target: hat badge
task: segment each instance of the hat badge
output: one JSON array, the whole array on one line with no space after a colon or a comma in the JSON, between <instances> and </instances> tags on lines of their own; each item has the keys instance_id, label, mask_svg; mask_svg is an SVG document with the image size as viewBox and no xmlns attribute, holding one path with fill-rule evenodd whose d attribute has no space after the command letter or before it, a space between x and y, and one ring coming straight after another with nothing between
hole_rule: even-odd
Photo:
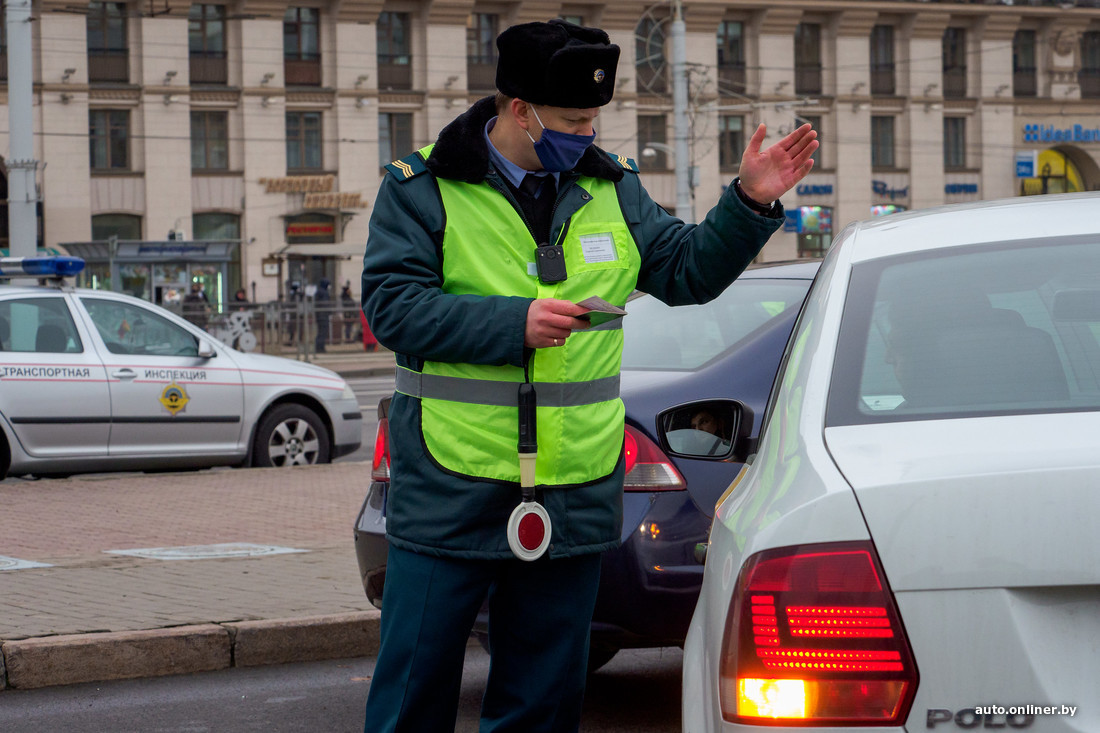
<instances>
[{"instance_id":1,"label":"hat badge","mask_svg":"<svg viewBox=\"0 0 1100 733\"><path fill-rule=\"evenodd\" d=\"M594 71L593 78L597 84L602 82L605 77L605 71L602 69L597 69Z\"/></svg>"}]
</instances>

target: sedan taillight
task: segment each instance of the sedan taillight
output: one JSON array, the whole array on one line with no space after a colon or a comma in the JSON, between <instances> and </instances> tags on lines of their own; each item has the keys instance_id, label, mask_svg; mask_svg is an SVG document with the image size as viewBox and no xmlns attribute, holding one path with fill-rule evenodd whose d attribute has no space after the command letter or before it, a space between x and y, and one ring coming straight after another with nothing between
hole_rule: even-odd
<instances>
[{"instance_id":1,"label":"sedan taillight","mask_svg":"<svg viewBox=\"0 0 1100 733\"><path fill-rule=\"evenodd\" d=\"M640 431L628 424L625 428L624 444L626 476L623 489L628 492L647 492L686 489L686 482L678 470L656 444Z\"/></svg>"},{"instance_id":2,"label":"sedan taillight","mask_svg":"<svg viewBox=\"0 0 1100 733\"><path fill-rule=\"evenodd\" d=\"M720 699L723 716L727 721L755 724L825 725L897 725L904 722L916 691L919 676L897 609L869 541L796 547L765 551L752 556L743 566L727 618L721 662Z\"/></svg>"},{"instance_id":3,"label":"sedan taillight","mask_svg":"<svg viewBox=\"0 0 1100 733\"><path fill-rule=\"evenodd\" d=\"M388 418L379 418L377 426L371 476L372 481L379 481L388 482L390 478L390 463Z\"/></svg>"}]
</instances>

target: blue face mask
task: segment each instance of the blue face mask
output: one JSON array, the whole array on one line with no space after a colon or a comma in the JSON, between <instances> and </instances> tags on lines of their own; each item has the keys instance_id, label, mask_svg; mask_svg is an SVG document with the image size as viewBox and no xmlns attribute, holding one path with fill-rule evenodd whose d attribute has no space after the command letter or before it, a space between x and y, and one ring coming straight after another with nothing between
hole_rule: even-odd
<instances>
[{"instance_id":1,"label":"blue face mask","mask_svg":"<svg viewBox=\"0 0 1100 733\"><path fill-rule=\"evenodd\" d=\"M534 149L542 165L544 170L551 172L562 172L572 170L577 164L585 151L594 141L596 135L581 135L565 133L546 128L532 104L531 108L543 130L540 139L536 142L528 130L527 134L534 144Z\"/></svg>"}]
</instances>

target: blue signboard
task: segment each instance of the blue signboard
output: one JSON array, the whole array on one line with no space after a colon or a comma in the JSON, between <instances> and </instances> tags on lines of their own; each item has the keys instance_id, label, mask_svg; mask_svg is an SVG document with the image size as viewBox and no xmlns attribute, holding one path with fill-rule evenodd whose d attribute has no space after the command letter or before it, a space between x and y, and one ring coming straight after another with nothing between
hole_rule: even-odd
<instances>
[{"instance_id":1,"label":"blue signboard","mask_svg":"<svg viewBox=\"0 0 1100 733\"><path fill-rule=\"evenodd\" d=\"M783 227L783 231L788 232L801 232L801 209L797 207L785 210L785 217Z\"/></svg>"},{"instance_id":2,"label":"blue signboard","mask_svg":"<svg viewBox=\"0 0 1100 733\"><path fill-rule=\"evenodd\" d=\"M1015 174L1017 178L1031 178L1036 177L1037 161L1037 153L1034 151L1027 151L1023 152L1017 152L1015 158Z\"/></svg>"}]
</instances>

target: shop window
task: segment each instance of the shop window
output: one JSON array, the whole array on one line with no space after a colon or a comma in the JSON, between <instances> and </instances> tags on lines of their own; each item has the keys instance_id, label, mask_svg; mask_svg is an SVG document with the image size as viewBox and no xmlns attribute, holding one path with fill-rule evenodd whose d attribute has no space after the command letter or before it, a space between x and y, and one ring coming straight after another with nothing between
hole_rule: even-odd
<instances>
[{"instance_id":1,"label":"shop window","mask_svg":"<svg viewBox=\"0 0 1100 733\"><path fill-rule=\"evenodd\" d=\"M719 166L721 170L735 170L739 167L741 156L744 150L744 118L739 115L722 115L719 119Z\"/></svg>"},{"instance_id":2,"label":"shop window","mask_svg":"<svg viewBox=\"0 0 1100 733\"><path fill-rule=\"evenodd\" d=\"M738 96L746 93L746 73L743 23L738 21L722 21L719 25L717 35L718 83L719 94Z\"/></svg>"},{"instance_id":3,"label":"shop window","mask_svg":"<svg viewBox=\"0 0 1100 733\"><path fill-rule=\"evenodd\" d=\"M639 166L642 171L667 171L669 167L669 161L667 139L667 121L665 115L638 115L637 120L639 146L641 154Z\"/></svg>"},{"instance_id":4,"label":"shop window","mask_svg":"<svg viewBox=\"0 0 1100 733\"><path fill-rule=\"evenodd\" d=\"M101 214L92 216L92 241L105 241L113 236L121 240L142 240L142 218L136 215L122 214Z\"/></svg>"},{"instance_id":5,"label":"shop window","mask_svg":"<svg viewBox=\"0 0 1100 733\"><path fill-rule=\"evenodd\" d=\"M120 170L129 170L130 114L128 110L93 109L89 111L89 120L90 166L93 171Z\"/></svg>"},{"instance_id":6,"label":"shop window","mask_svg":"<svg viewBox=\"0 0 1100 733\"><path fill-rule=\"evenodd\" d=\"M795 228L798 234L798 257L823 257L831 244L833 231L832 222L833 208L824 206L802 206L794 209L791 213L795 220Z\"/></svg>"},{"instance_id":7,"label":"shop window","mask_svg":"<svg viewBox=\"0 0 1100 733\"><path fill-rule=\"evenodd\" d=\"M1032 30L1016 30L1013 41L1013 87L1014 95L1018 97L1033 97L1037 95L1036 37L1036 32Z\"/></svg>"},{"instance_id":8,"label":"shop window","mask_svg":"<svg viewBox=\"0 0 1100 733\"><path fill-rule=\"evenodd\" d=\"M229 166L228 145L228 111L192 111L190 115L191 127L191 157L193 171L216 170L227 170Z\"/></svg>"},{"instance_id":9,"label":"shop window","mask_svg":"<svg viewBox=\"0 0 1100 733\"><path fill-rule=\"evenodd\" d=\"M945 170L958 169L966 168L966 119L962 117L945 117L943 121L944 125L944 166Z\"/></svg>"},{"instance_id":10,"label":"shop window","mask_svg":"<svg viewBox=\"0 0 1100 733\"><path fill-rule=\"evenodd\" d=\"M943 97L948 98L961 98L966 96L967 88L967 78L966 29L957 27L947 27L942 38Z\"/></svg>"},{"instance_id":11,"label":"shop window","mask_svg":"<svg viewBox=\"0 0 1100 733\"><path fill-rule=\"evenodd\" d=\"M895 168L895 118L891 116L871 116L871 160L873 168Z\"/></svg>"},{"instance_id":12,"label":"shop window","mask_svg":"<svg viewBox=\"0 0 1100 733\"><path fill-rule=\"evenodd\" d=\"M872 217L878 217L906 211L907 207L895 204L879 204L870 206L870 212Z\"/></svg>"},{"instance_id":13,"label":"shop window","mask_svg":"<svg viewBox=\"0 0 1100 733\"><path fill-rule=\"evenodd\" d=\"M894 27L889 25L875 25L872 29L870 42L871 86L871 93L875 95L894 95L896 91L895 60L894 53Z\"/></svg>"},{"instance_id":14,"label":"shop window","mask_svg":"<svg viewBox=\"0 0 1100 733\"><path fill-rule=\"evenodd\" d=\"M495 81L497 57L496 38L499 33L499 15L487 13L471 13L467 21L466 44L467 82L468 89L484 91L495 90Z\"/></svg>"},{"instance_id":15,"label":"shop window","mask_svg":"<svg viewBox=\"0 0 1100 733\"><path fill-rule=\"evenodd\" d=\"M191 84L226 84L228 79L228 70L225 35L226 17L225 5L195 4L190 6L188 31L189 39L189 67Z\"/></svg>"},{"instance_id":16,"label":"shop window","mask_svg":"<svg viewBox=\"0 0 1100 733\"><path fill-rule=\"evenodd\" d=\"M289 173L304 172L317 172L323 170L321 112L286 112L286 134L287 168Z\"/></svg>"},{"instance_id":17,"label":"shop window","mask_svg":"<svg viewBox=\"0 0 1100 733\"><path fill-rule=\"evenodd\" d=\"M1037 163L1038 177L1021 179L1020 195L1032 195L1052 193L1073 193L1087 190L1084 179L1076 165L1066 156L1059 151L1047 149L1039 153Z\"/></svg>"},{"instance_id":18,"label":"shop window","mask_svg":"<svg viewBox=\"0 0 1100 733\"><path fill-rule=\"evenodd\" d=\"M380 166L384 166L391 161L399 159L409 154L413 149L412 134L412 113L379 113L379 158Z\"/></svg>"},{"instance_id":19,"label":"shop window","mask_svg":"<svg viewBox=\"0 0 1100 733\"><path fill-rule=\"evenodd\" d=\"M320 12L317 8L303 7L289 7L284 16L284 66L285 82L287 86L321 86L320 30Z\"/></svg>"},{"instance_id":20,"label":"shop window","mask_svg":"<svg viewBox=\"0 0 1100 733\"><path fill-rule=\"evenodd\" d=\"M88 78L90 83L102 82L117 83L125 83L129 81L129 63L127 29L127 4L118 2L89 2L86 19L88 67Z\"/></svg>"},{"instance_id":21,"label":"shop window","mask_svg":"<svg viewBox=\"0 0 1100 733\"><path fill-rule=\"evenodd\" d=\"M821 25L813 23L799 23L795 32L795 94L820 94L822 89Z\"/></svg>"},{"instance_id":22,"label":"shop window","mask_svg":"<svg viewBox=\"0 0 1100 733\"><path fill-rule=\"evenodd\" d=\"M411 59L411 22L409 13L387 11L380 14L377 22L376 33L377 42L378 82L379 89L398 90L408 90L412 88Z\"/></svg>"}]
</instances>

